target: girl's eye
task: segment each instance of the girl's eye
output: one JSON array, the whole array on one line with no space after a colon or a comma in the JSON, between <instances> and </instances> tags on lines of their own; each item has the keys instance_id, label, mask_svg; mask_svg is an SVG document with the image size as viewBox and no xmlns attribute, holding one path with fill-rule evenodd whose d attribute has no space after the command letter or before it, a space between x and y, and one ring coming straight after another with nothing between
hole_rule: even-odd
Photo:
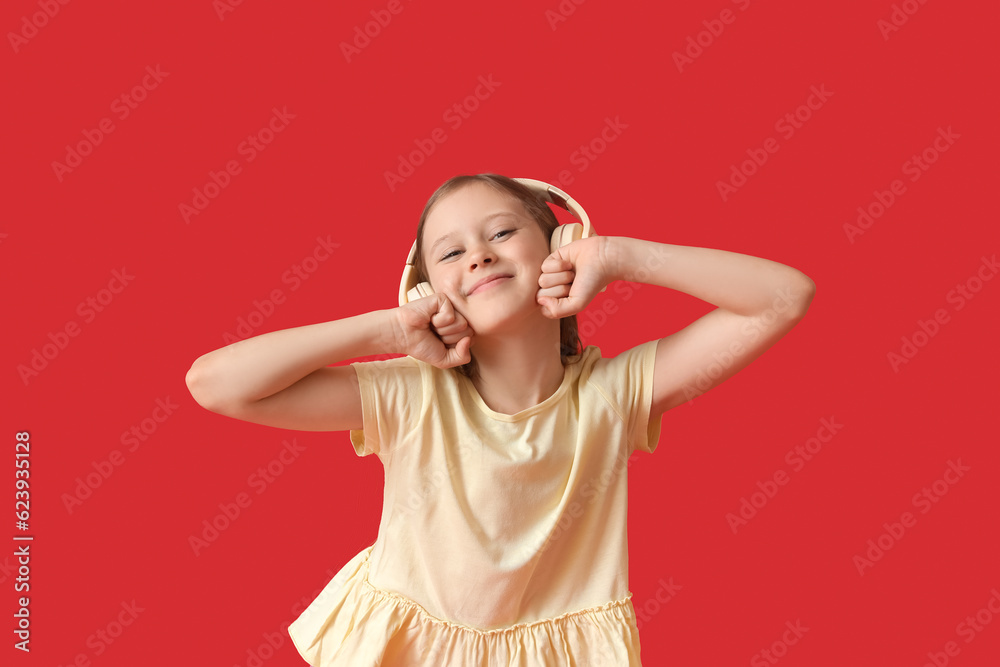
<instances>
[{"instance_id":1,"label":"girl's eye","mask_svg":"<svg viewBox=\"0 0 1000 667\"><path fill-rule=\"evenodd\" d=\"M501 235L508 235L513 233L514 229L508 229L502 230L497 232L494 236L495 239ZM458 253L459 251L455 250L455 251L450 252L442 257L441 258L442 261L448 259L453 255Z\"/></svg>"}]
</instances>

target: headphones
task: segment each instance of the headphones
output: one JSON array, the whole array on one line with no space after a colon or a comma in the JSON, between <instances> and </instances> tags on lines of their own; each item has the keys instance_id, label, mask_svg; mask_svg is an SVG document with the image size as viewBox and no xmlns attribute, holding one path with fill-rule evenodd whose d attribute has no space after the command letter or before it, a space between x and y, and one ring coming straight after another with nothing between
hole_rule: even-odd
<instances>
[{"instance_id":1,"label":"headphones","mask_svg":"<svg viewBox=\"0 0 1000 667\"><path fill-rule=\"evenodd\" d=\"M583 224L573 223L561 224L553 230L550 242L550 252L554 254L559 248L577 240L597 236L584 209L568 194L556 187L542 181L524 178L512 179L526 186L543 201L552 203L568 211ZM433 290L428 282L417 283L417 271L414 264L416 253L416 241L414 241L408 256L401 280L399 292L399 305L403 307L406 303L434 294Z\"/></svg>"}]
</instances>

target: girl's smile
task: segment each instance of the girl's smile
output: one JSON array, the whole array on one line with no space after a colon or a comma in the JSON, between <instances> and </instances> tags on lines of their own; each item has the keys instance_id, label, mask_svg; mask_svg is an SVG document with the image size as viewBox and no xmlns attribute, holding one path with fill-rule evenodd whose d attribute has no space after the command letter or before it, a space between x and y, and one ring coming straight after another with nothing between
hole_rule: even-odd
<instances>
[{"instance_id":1,"label":"girl's smile","mask_svg":"<svg viewBox=\"0 0 1000 667\"><path fill-rule=\"evenodd\" d=\"M507 281L513 277L511 275L502 275L489 277L481 281L469 292L469 296L482 292Z\"/></svg>"}]
</instances>

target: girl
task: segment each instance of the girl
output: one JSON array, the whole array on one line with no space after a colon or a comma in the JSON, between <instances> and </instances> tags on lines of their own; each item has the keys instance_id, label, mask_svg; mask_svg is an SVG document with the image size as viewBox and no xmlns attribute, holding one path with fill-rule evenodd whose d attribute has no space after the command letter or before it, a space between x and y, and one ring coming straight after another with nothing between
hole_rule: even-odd
<instances>
[{"instance_id":1,"label":"girl","mask_svg":"<svg viewBox=\"0 0 1000 667\"><path fill-rule=\"evenodd\" d=\"M655 451L663 413L726 380L780 339L803 317L816 289L811 279L793 268L747 255L612 236L588 236L561 246L549 242L560 223L534 188L503 176L485 174L450 178L429 199L418 224L412 272L426 290L400 298L400 307L264 334L203 355L192 364L186 382L197 403L212 411L251 422L298 430L348 430L357 455L377 454L385 470L383 511L377 540L346 563L288 630L304 660L314 666L434 665L444 666L640 665L640 642L628 584L626 459L636 450ZM581 347L574 316L611 283L638 280L694 295L718 307L683 329L605 360L596 346ZM349 359L379 354L408 356L331 366Z\"/></svg>"}]
</instances>

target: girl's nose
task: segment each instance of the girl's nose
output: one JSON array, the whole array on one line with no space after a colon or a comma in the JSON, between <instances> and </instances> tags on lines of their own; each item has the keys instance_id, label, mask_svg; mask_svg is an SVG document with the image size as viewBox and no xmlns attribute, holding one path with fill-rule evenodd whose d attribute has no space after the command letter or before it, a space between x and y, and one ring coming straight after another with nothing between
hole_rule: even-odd
<instances>
[{"instance_id":1,"label":"girl's nose","mask_svg":"<svg viewBox=\"0 0 1000 667\"><path fill-rule=\"evenodd\" d=\"M477 246L469 249L467 255L470 269L482 265L494 263L496 259L495 254L491 248L485 245L481 246Z\"/></svg>"}]
</instances>

